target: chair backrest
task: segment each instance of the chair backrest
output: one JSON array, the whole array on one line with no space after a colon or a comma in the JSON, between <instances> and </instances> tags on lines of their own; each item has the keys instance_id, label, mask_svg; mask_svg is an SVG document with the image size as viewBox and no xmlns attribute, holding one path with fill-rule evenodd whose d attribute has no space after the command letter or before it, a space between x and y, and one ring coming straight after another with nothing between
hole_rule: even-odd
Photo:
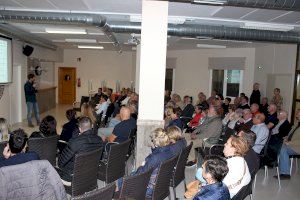
<instances>
[{"instance_id":1,"label":"chair backrest","mask_svg":"<svg viewBox=\"0 0 300 200\"><path fill-rule=\"evenodd\" d=\"M211 146L209 150L209 155L214 155L223 156L224 145L222 144L215 144Z\"/></svg>"},{"instance_id":2,"label":"chair backrest","mask_svg":"<svg viewBox=\"0 0 300 200\"><path fill-rule=\"evenodd\" d=\"M153 171L153 169L151 169L143 173L137 175L126 177L123 180L122 188L121 189L119 198L121 199L130 198L137 200L144 200L145 198L147 188L148 182L149 184L150 177Z\"/></svg>"},{"instance_id":3,"label":"chair backrest","mask_svg":"<svg viewBox=\"0 0 300 200\"><path fill-rule=\"evenodd\" d=\"M98 199L105 200L112 200L113 198L113 196L116 186L113 182L112 184L110 184L105 187L100 189L96 189L92 191L86 193L82 195L72 198L72 200L100 200Z\"/></svg>"},{"instance_id":4,"label":"chair backrest","mask_svg":"<svg viewBox=\"0 0 300 200\"><path fill-rule=\"evenodd\" d=\"M251 179L251 182L250 180L249 184L246 185L239 190L239 192L230 200L244 200L248 195L252 194L252 188L253 180L255 179Z\"/></svg>"},{"instance_id":5,"label":"chair backrest","mask_svg":"<svg viewBox=\"0 0 300 200\"><path fill-rule=\"evenodd\" d=\"M28 143L28 145L29 151L33 151L36 152L41 160L47 160L54 166L56 166L56 156L57 150L58 136L56 135L53 136L41 138L29 138Z\"/></svg>"},{"instance_id":6,"label":"chair backrest","mask_svg":"<svg viewBox=\"0 0 300 200\"><path fill-rule=\"evenodd\" d=\"M178 158L178 156L176 156L162 163L159 168L157 176L156 181L153 192L152 197L153 200L162 200L166 198L170 193L169 189L170 185L170 181L173 173L174 172L174 168L177 162Z\"/></svg>"},{"instance_id":7,"label":"chair backrest","mask_svg":"<svg viewBox=\"0 0 300 200\"><path fill-rule=\"evenodd\" d=\"M114 103L110 103L107 109L105 118L104 119L104 124L106 125L108 121L108 118L112 116L111 115L113 114L115 108Z\"/></svg>"},{"instance_id":8,"label":"chair backrest","mask_svg":"<svg viewBox=\"0 0 300 200\"><path fill-rule=\"evenodd\" d=\"M107 163L106 168L106 183L110 183L124 176L125 172L126 160L126 156L128 152L129 146L131 141L129 140L119 144L111 145L110 148L108 155Z\"/></svg>"},{"instance_id":9,"label":"chair backrest","mask_svg":"<svg viewBox=\"0 0 300 200\"><path fill-rule=\"evenodd\" d=\"M1 143L0 141L0 158L3 158L3 153L2 153L7 144L7 142L6 141L2 141Z\"/></svg>"},{"instance_id":10,"label":"chair backrest","mask_svg":"<svg viewBox=\"0 0 300 200\"><path fill-rule=\"evenodd\" d=\"M94 190L97 186L97 178L98 168L101 156L102 151L101 147L100 149L78 154L75 155L75 159L74 166L72 184L72 196L76 196L84 194L86 192Z\"/></svg>"},{"instance_id":11,"label":"chair backrest","mask_svg":"<svg viewBox=\"0 0 300 200\"><path fill-rule=\"evenodd\" d=\"M266 157L268 154L268 147L271 136L271 131L268 136L267 140L263 148L261 154L264 156L262 157Z\"/></svg>"},{"instance_id":12,"label":"chair backrest","mask_svg":"<svg viewBox=\"0 0 300 200\"><path fill-rule=\"evenodd\" d=\"M134 153L135 148L136 140L137 129L135 128L131 130L128 140L129 139L131 140L131 144L130 142L128 153L127 158L128 159L132 153Z\"/></svg>"},{"instance_id":13,"label":"chair backrest","mask_svg":"<svg viewBox=\"0 0 300 200\"><path fill-rule=\"evenodd\" d=\"M189 146L182 150L180 154L177 162L175 168L171 182L172 187L177 187L185 178L185 168L187 160L193 144L193 142L191 142Z\"/></svg>"}]
</instances>

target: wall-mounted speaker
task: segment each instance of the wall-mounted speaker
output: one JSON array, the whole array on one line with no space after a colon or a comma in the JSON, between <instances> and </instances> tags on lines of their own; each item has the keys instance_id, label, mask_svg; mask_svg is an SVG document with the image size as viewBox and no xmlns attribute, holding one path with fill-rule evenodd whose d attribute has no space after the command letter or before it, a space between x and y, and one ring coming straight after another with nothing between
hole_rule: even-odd
<instances>
[{"instance_id":1,"label":"wall-mounted speaker","mask_svg":"<svg viewBox=\"0 0 300 200\"><path fill-rule=\"evenodd\" d=\"M23 47L23 54L27 56L27 57L31 55L33 52L34 48L32 46L26 45Z\"/></svg>"}]
</instances>

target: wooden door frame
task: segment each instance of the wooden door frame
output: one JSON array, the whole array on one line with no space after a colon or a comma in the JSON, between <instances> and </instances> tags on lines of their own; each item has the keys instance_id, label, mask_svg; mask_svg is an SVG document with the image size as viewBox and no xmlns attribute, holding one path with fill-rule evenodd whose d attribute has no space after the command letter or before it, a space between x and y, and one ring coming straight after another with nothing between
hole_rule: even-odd
<instances>
[{"instance_id":1,"label":"wooden door frame","mask_svg":"<svg viewBox=\"0 0 300 200\"><path fill-rule=\"evenodd\" d=\"M60 79L60 75L61 71L59 70L70 69L74 69L75 73L75 79L74 94L74 101L76 101L76 88L77 74L76 67L58 67L58 103L61 104L61 90Z\"/></svg>"}]
</instances>

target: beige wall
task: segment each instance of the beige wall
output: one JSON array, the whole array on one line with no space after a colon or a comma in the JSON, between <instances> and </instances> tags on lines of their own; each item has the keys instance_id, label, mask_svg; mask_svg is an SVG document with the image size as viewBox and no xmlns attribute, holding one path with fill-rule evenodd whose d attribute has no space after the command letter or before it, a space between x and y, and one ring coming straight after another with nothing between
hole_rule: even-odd
<instances>
[{"instance_id":1,"label":"beige wall","mask_svg":"<svg viewBox=\"0 0 300 200\"><path fill-rule=\"evenodd\" d=\"M236 49L225 49L203 50L192 50L168 51L168 57L172 57L177 58L176 66L175 71L175 92L182 96L187 95L192 95L196 101L197 97L197 94L201 91L205 93L208 97L210 93L209 88L210 81L208 65L208 61L209 57L246 57L246 66L244 72L243 90L240 92L244 92L248 94L251 93L252 89L254 69L255 57L255 48L243 48L239 49L235 48Z\"/></svg>"},{"instance_id":2,"label":"beige wall","mask_svg":"<svg viewBox=\"0 0 300 200\"><path fill-rule=\"evenodd\" d=\"M86 96L88 93L88 82L92 80L94 90L101 86L101 81L107 81L107 87L111 87L115 91L116 82L118 79L121 83L121 87L130 87L131 81L134 81L133 67L134 61L133 57L132 52L123 52L122 54L118 54L116 51L86 50L68 49L64 51L64 63L56 63L55 78L56 84L57 86L57 73L58 67L77 67L77 78L81 78L81 87L76 87L76 100L79 101L82 96ZM77 58L81 58L81 62L77 61Z\"/></svg>"}]
</instances>

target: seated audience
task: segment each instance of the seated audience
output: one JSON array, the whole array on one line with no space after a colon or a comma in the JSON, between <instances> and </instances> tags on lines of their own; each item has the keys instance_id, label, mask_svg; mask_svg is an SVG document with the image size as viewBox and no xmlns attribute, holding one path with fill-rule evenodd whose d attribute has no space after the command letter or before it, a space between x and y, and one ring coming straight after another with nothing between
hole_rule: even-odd
<instances>
[{"instance_id":1,"label":"seated audience","mask_svg":"<svg viewBox=\"0 0 300 200\"><path fill-rule=\"evenodd\" d=\"M176 126L171 126L167 128L166 133L169 139L170 143L170 149L173 154L173 156L179 155L180 154L182 150L186 148L187 143L185 139L182 135L182 133L181 129Z\"/></svg>"},{"instance_id":2,"label":"seated audience","mask_svg":"<svg viewBox=\"0 0 300 200\"><path fill-rule=\"evenodd\" d=\"M253 150L258 154L260 154L266 143L268 139L269 135L269 130L265 123L264 124L265 118L264 114L261 113L261 114L256 115L253 119L253 125L251 129L256 135L256 139L255 143L253 147Z\"/></svg>"},{"instance_id":3,"label":"seated audience","mask_svg":"<svg viewBox=\"0 0 300 200\"><path fill-rule=\"evenodd\" d=\"M266 117L268 114L268 109L269 105L268 102L268 98L267 97L263 97L262 100L262 104L260 104L260 112L264 114Z\"/></svg>"},{"instance_id":4,"label":"seated audience","mask_svg":"<svg viewBox=\"0 0 300 200\"><path fill-rule=\"evenodd\" d=\"M226 160L220 157L215 156L211 156L211 157L205 159L203 164L202 165L202 174L203 179L206 183L207 184L200 187L200 191L194 196L193 200L230 200L230 196L229 191L226 185L222 182L224 178L227 174L229 170L227 164Z\"/></svg>"},{"instance_id":5,"label":"seated audience","mask_svg":"<svg viewBox=\"0 0 300 200\"><path fill-rule=\"evenodd\" d=\"M192 132L198 125L199 127L199 124L204 116L202 113L203 110L205 110L205 106L203 104L199 104L195 106L195 112L193 118L188 124L188 128L187 128L186 132Z\"/></svg>"},{"instance_id":6,"label":"seated audience","mask_svg":"<svg viewBox=\"0 0 300 200\"><path fill-rule=\"evenodd\" d=\"M259 106L260 105L256 103L252 103L254 104L251 104L250 109L253 117L260 113Z\"/></svg>"},{"instance_id":7,"label":"seated audience","mask_svg":"<svg viewBox=\"0 0 300 200\"><path fill-rule=\"evenodd\" d=\"M158 169L162 162L163 162L171 158L172 158L173 154L171 150L170 149L169 143L169 139L164 130L159 128L154 131L152 137L151 135L151 140L153 144L152 153L146 157L144 165L139 167L135 173L133 174L138 174L143 173L147 171L152 168L154 170L151 175L149 183L147 187L146 198L150 198L152 197L153 189L155 186L156 182L156 178L158 171Z\"/></svg>"},{"instance_id":8,"label":"seated audience","mask_svg":"<svg viewBox=\"0 0 300 200\"><path fill-rule=\"evenodd\" d=\"M169 90L165 90L164 101L164 105L166 105L171 99L171 91Z\"/></svg>"},{"instance_id":9,"label":"seated audience","mask_svg":"<svg viewBox=\"0 0 300 200\"><path fill-rule=\"evenodd\" d=\"M119 111L117 112L115 117L111 119L107 127L103 128L99 128L98 130L98 134L101 138L103 136L107 137L112 133L115 126L121 122L120 112Z\"/></svg>"},{"instance_id":10,"label":"seated audience","mask_svg":"<svg viewBox=\"0 0 300 200\"><path fill-rule=\"evenodd\" d=\"M211 96L207 99L207 103L210 104L212 104L218 93L218 91L216 90L212 90L211 92Z\"/></svg>"},{"instance_id":11,"label":"seated audience","mask_svg":"<svg viewBox=\"0 0 300 200\"><path fill-rule=\"evenodd\" d=\"M30 137L30 138L41 137L48 137L52 136L57 135L57 131L56 129L57 123L54 117L49 115L45 117L44 117L41 122L39 127L39 131L37 132L33 132Z\"/></svg>"},{"instance_id":12,"label":"seated audience","mask_svg":"<svg viewBox=\"0 0 300 200\"><path fill-rule=\"evenodd\" d=\"M231 100L231 99L232 98L226 97L223 104L222 105L223 111L225 116L229 111L229 107Z\"/></svg>"},{"instance_id":13,"label":"seated audience","mask_svg":"<svg viewBox=\"0 0 300 200\"><path fill-rule=\"evenodd\" d=\"M266 160L265 160L268 166L273 166L275 163L277 159L277 157L280 151L283 140L284 137L287 136L291 129L291 125L288 120L288 115L286 111L282 110L281 110L278 115L278 119L279 121L277 125L272 129L271 133L271 137L269 143L268 142L267 156Z\"/></svg>"},{"instance_id":14,"label":"seated audience","mask_svg":"<svg viewBox=\"0 0 300 200\"><path fill-rule=\"evenodd\" d=\"M244 156L245 156L248 150L248 146L246 141L242 138L233 136L231 136L225 144L225 146L223 152L226 158L229 170L227 174L223 180L223 183L228 187L230 194L231 199L233 197L239 192L241 188L247 185L251 180L251 176L249 172L248 166L243 157Z\"/></svg>"},{"instance_id":15,"label":"seated audience","mask_svg":"<svg viewBox=\"0 0 300 200\"><path fill-rule=\"evenodd\" d=\"M4 118L0 118L0 142L3 141L8 141L9 137L9 126L7 120Z\"/></svg>"},{"instance_id":16,"label":"seated audience","mask_svg":"<svg viewBox=\"0 0 300 200\"><path fill-rule=\"evenodd\" d=\"M181 99L180 95L179 95L175 93L175 94L172 95L172 99L171 100L175 102L175 107L179 107L182 111L184 109L185 105L183 101Z\"/></svg>"},{"instance_id":17,"label":"seated audience","mask_svg":"<svg viewBox=\"0 0 300 200\"><path fill-rule=\"evenodd\" d=\"M225 143L231 135L235 135L236 131L236 126L240 125L238 123L242 120L243 110L241 109L237 109L234 111L232 111L226 115L224 119L223 118L222 123L224 127L222 135L222 137L221 137L224 142L222 143Z\"/></svg>"},{"instance_id":18,"label":"seated audience","mask_svg":"<svg viewBox=\"0 0 300 200\"><path fill-rule=\"evenodd\" d=\"M204 139L206 140L205 142L207 146L218 143L222 130L222 121L220 115L222 107L211 105L210 104L207 115L205 119L202 124L197 127L191 134L185 134L185 138L188 143L193 142L193 146L191 151L189 155L189 161L188 165L191 166L195 164L197 159L195 150L194 149L202 146Z\"/></svg>"},{"instance_id":19,"label":"seated audience","mask_svg":"<svg viewBox=\"0 0 300 200\"><path fill-rule=\"evenodd\" d=\"M167 106L165 109L164 114L165 114L164 119L165 127L168 127L169 124L172 119L171 115L173 114L173 108L175 108L171 106Z\"/></svg>"},{"instance_id":20,"label":"seated audience","mask_svg":"<svg viewBox=\"0 0 300 200\"><path fill-rule=\"evenodd\" d=\"M283 102L283 98L280 94L280 90L279 88L275 88L274 90L274 94L272 100L271 98L271 103L275 104L277 108L278 112L279 111L282 109Z\"/></svg>"},{"instance_id":21,"label":"seated audience","mask_svg":"<svg viewBox=\"0 0 300 200\"><path fill-rule=\"evenodd\" d=\"M259 85L260 87L259 83L254 83L253 88L252 95L251 93L250 100L250 105L254 104L255 102L258 106L260 104L260 100L261 96L259 89Z\"/></svg>"},{"instance_id":22,"label":"seated audience","mask_svg":"<svg viewBox=\"0 0 300 200\"><path fill-rule=\"evenodd\" d=\"M251 109L244 109L242 115L243 115L242 119L240 119L235 128L237 131L238 132L240 127L242 127L240 126L246 127L250 130L253 125L252 114L250 110Z\"/></svg>"},{"instance_id":23,"label":"seated audience","mask_svg":"<svg viewBox=\"0 0 300 200\"><path fill-rule=\"evenodd\" d=\"M101 116L101 121L103 121L106 115L107 109L109 105L108 100L108 96L106 95L102 95L100 98L99 105L98 103L95 109L96 109L96 114Z\"/></svg>"},{"instance_id":24,"label":"seated audience","mask_svg":"<svg viewBox=\"0 0 300 200\"><path fill-rule=\"evenodd\" d=\"M277 113L277 106L275 104L271 103L268 108L268 113L269 113L266 118L265 123L269 129L270 130L271 130L276 126L278 122Z\"/></svg>"},{"instance_id":25,"label":"seated audience","mask_svg":"<svg viewBox=\"0 0 300 200\"><path fill-rule=\"evenodd\" d=\"M131 117L131 112L129 107L123 106L120 111L120 114L121 122L116 125L113 130L112 135L111 133L108 137L102 136L103 141L113 142L117 142L120 143L125 141L128 140L131 130L136 129L136 120L132 118Z\"/></svg>"},{"instance_id":26,"label":"seated audience","mask_svg":"<svg viewBox=\"0 0 300 200\"><path fill-rule=\"evenodd\" d=\"M288 136L284 137L284 139L279 156L279 169L280 177L274 176L274 178L286 179L290 179L290 161L289 156L292 155L300 155L300 128L299 130L300 124L300 109L298 109L296 113L296 121L289 133Z\"/></svg>"},{"instance_id":27,"label":"seated audience","mask_svg":"<svg viewBox=\"0 0 300 200\"><path fill-rule=\"evenodd\" d=\"M67 145L63 150L59 156L58 159L58 168L59 166L58 172L63 180L68 181L66 182L71 182L74 166L75 156L76 154L90 151L98 149L103 147L103 143L100 137L93 132L92 129L92 122L90 118L88 117L80 117L78 121L79 131L80 131L79 136L70 139ZM101 156L100 154L99 157Z\"/></svg>"},{"instance_id":28,"label":"seated audience","mask_svg":"<svg viewBox=\"0 0 300 200\"><path fill-rule=\"evenodd\" d=\"M238 107L238 108L245 109L250 109L250 107L248 103L249 100L247 96L242 96L240 97L240 101L241 101L239 106Z\"/></svg>"},{"instance_id":29,"label":"seated audience","mask_svg":"<svg viewBox=\"0 0 300 200\"><path fill-rule=\"evenodd\" d=\"M11 132L7 146L4 148L3 153L3 158L0 157L0 167L15 165L25 163L34 160L39 160L39 156L34 152L29 152L25 153L25 149L27 141L27 136L23 129L19 129L12 132Z\"/></svg>"},{"instance_id":30,"label":"seated audience","mask_svg":"<svg viewBox=\"0 0 300 200\"><path fill-rule=\"evenodd\" d=\"M123 105L123 106L128 104L128 102L130 99L132 93L133 92L129 89L126 90L126 95L125 99L121 101L121 105Z\"/></svg>"},{"instance_id":31,"label":"seated audience","mask_svg":"<svg viewBox=\"0 0 300 200\"><path fill-rule=\"evenodd\" d=\"M188 96L185 96L184 98L184 102L185 106L180 117L181 117L184 124L186 124L192 119L194 111L195 111L194 107L192 103L192 97Z\"/></svg>"},{"instance_id":32,"label":"seated audience","mask_svg":"<svg viewBox=\"0 0 300 200\"><path fill-rule=\"evenodd\" d=\"M98 88L98 92L93 96L91 100L93 103L93 105L95 105L99 103L100 99L103 94L102 92L102 88L100 88L102 87Z\"/></svg>"},{"instance_id":33,"label":"seated audience","mask_svg":"<svg viewBox=\"0 0 300 200\"><path fill-rule=\"evenodd\" d=\"M203 92L199 92L198 95L198 99L195 105L201 104L205 102L206 103L207 103L206 100L206 96Z\"/></svg>"},{"instance_id":34,"label":"seated audience","mask_svg":"<svg viewBox=\"0 0 300 200\"><path fill-rule=\"evenodd\" d=\"M93 108L91 105L91 104L85 102L85 103L82 104L81 109L81 117L89 117L92 122L93 126L96 122L96 119Z\"/></svg>"},{"instance_id":35,"label":"seated audience","mask_svg":"<svg viewBox=\"0 0 300 200\"><path fill-rule=\"evenodd\" d=\"M171 119L172 119L169 123L167 127L174 126L176 126L179 127L182 131L184 127L184 125L182 121L179 117L181 116L182 111L178 106L177 108L173 108L173 113L171 115Z\"/></svg>"}]
</instances>

